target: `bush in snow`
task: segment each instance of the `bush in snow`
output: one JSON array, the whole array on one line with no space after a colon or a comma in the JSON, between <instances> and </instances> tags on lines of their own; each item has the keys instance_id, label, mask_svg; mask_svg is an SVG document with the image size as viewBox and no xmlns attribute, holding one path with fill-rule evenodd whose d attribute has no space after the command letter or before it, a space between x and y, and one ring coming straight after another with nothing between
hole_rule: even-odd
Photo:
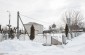
<instances>
[{"instance_id":1,"label":"bush in snow","mask_svg":"<svg viewBox=\"0 0 85 55\"><path fill-rule=\"evenodd\" d=\"M66 23L65 29L65 33L66 37L68 37L68 33L69 29L68 30L68 25Z\"/></svg>"},{"instance_id":2,"label":"bush in snow","mask_svg":"<svg viewBox=\"0 0 85 55\"><path fill-rule=\"evenodd\" d=\"M30 40L33 40L35 37L35 30L33 24L30 29Z\"/></svg>"},{"instance_id":3,"label":"bush in snow","mask_svg":"<svg viewBox=\"0 0 85 55\"><path fill-rule=\"evenodd\" d=\"M11 27L10 34L9 38L13 39L14 37L14 31L12 29Z\"/></svg>"}]
</instances>

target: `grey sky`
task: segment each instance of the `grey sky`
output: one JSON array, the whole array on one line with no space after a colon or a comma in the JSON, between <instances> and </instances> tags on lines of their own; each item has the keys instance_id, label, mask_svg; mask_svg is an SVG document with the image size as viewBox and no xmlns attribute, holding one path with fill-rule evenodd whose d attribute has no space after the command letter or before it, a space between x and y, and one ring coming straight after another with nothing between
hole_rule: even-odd
<instances>
[{"instance_id":1,"label":"grey sky","mask_svg":"<svg viewBox=\"0 0 85 55\"><path fill-rule=\"evenodd\" d=\"M36 22L42 24L46 27L52 24L53 23L58 24L56 25L61 25L62 23L60 18L62 14L65 10L74 9L78 9L82 11L84 14L85 12L85 6L84 8L85 4L85 1L83 0L0 0L0 24L5 25L9 24L8 23L8 18L9 20L8 13L7 11L6 13L7 10L10 11L11 15L11 24L14 26L16 26L17 12L18 11L20 11L20 13L29 17L31 17L37 19L37 20L34 20L21 16L21 17L24 22L25 23L32 22ZM37 21L38 20L41 20L43 22Z\"/></svg>"}]
</instances>

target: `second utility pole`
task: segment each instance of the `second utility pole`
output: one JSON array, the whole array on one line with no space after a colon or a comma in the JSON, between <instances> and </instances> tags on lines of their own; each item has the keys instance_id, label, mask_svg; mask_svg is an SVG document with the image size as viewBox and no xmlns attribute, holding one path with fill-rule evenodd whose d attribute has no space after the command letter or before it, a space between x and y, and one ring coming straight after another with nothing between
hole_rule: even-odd
<instances>
[{"instance_id":1,"label":"second utility pole","mask_svg":"<svg viewBox=\"0 0 85 55\"><path fill-rule=\"evenodd\" d=\"M7 25L9 28L8 34L9 36L8 38L10 38L10 27L11 27L10 23L10 19L11 15L10 16L10 11L6 11L9 13L9 24Z\"/></svg>"},{"instance_id":2,"label":"second utility pole","mask_svg":"<svg viewBox=\"0 0 85 55\"><path fill-rule=\"evenodd\" d=\"M17 13L17 39L19 39L19 10Z\"/></svg>"}]
</instances>

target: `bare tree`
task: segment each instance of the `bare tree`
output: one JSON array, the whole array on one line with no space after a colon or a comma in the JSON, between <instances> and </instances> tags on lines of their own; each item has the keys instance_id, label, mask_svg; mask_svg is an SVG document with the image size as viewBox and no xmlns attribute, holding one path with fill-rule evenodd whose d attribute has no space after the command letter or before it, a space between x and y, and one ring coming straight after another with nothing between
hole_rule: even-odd
<instances>
[{"instance_id":1,"label":"bare tree","mask_svg":"<svg viewBox=\"0 0 85 55\"><path fill-rule=\"evenodd\" d=\"M65 24L67 23L68 24L68 28L71 29L69 31L71 35L72 38L72 31L76 31L75 32L81 28L78 27L82 26L80 25L84 23L82 22L84 18L83 17L80 11L76 10L68 10L70 11L65 11L64 15L63 16L63 20Z\"/></svg>"},{"instance_id":2,"label":"bare tree","mask_svg":"<svg viewBox=\"0 0 85 55\"><path fill-rule=\"evenodd\" d=\"M73 28L77 29L76 26L79 26L77 27L82 26L80 25L84 23L82 22L84 18L83 17L81 13L79 12L81 11L71 10L69 11L65 11L63 18L64 23L66 24L67 22L67 25L69 21L69 25ZM69 18L70 20L71 21L68 20Z\"/></svg>"}]
</instances>

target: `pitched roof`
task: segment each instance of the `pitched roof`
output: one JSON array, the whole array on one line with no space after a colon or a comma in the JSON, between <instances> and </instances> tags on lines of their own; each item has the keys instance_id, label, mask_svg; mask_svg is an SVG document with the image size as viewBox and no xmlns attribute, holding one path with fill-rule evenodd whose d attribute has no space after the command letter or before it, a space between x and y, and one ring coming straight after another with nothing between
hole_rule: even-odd
<instances>
[{"instance_id":1,"label":"pitched roof","mask_svg":"<svg viewBox=\"0 0 85 55\"><path fill-rule=\"evenodd\" d=\"M36 24L34 25L39 25L44 26L42 25L34 22L30 22L24 25L31 25Z\"/></svg>"}]
</instances>

